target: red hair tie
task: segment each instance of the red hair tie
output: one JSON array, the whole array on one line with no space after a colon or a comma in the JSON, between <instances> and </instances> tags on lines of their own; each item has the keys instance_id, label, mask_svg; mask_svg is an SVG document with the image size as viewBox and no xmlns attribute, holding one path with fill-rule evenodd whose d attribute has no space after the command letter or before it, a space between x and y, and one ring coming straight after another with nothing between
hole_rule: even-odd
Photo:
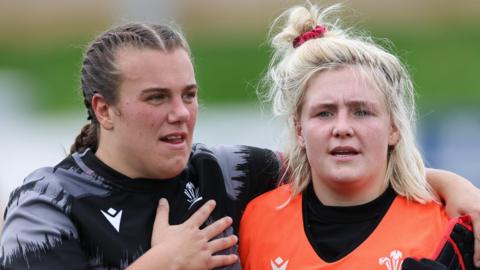
<instances>
[{"instance_id":1,"label":"red hair tie","mask_svg":"<svg viewBox=\"0 0 480 270\"><path fill-rule=\"evenodd\" d=\"M296 48L303 44L305 42L311 39L323 37L324 33L328 30L323 26L319 25L318 24L315 28L309 31L303 33L297 37L293 40L293 47Z\"/></svg>"}]
</instances>

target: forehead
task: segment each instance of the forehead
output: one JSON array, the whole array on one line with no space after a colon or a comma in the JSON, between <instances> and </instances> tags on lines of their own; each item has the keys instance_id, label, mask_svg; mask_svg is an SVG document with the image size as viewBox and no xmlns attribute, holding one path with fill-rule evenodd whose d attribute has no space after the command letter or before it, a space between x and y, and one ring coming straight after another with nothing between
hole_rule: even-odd
<instances>
[{"instance_id":1,"label":"forehead","mask_svg":"<svg viewBox=\"0 0 480 270\"><path fill-rule=\"evenodd\" d=\"M326 70L318 73L310 79L306 87L304 101L304 106L309 106L307 104L328 102L329 103L339 103L355 101L366 101L370 103L378 103L378 105L385 105L385 101L383 95L376 85L365 75L366 73L361 71L359 67L355 66L346 66L341 68Z\"/></svg>"},{"instance_id":2,"label":"forehead","mask_svg":"<svg viewBox=\"0 0 480 270\"><path fill-rule=\"evenodd\" d=\"M122 84L134 84L139 88L153 87L172 88L183 87L183 85L196 84L193 66L188 53L183 48L179 48L172 51L164 51L153 49L142 49L127 47L118 50L115 57L117 67L121 74Z\"/></svg>"}]
</instances>

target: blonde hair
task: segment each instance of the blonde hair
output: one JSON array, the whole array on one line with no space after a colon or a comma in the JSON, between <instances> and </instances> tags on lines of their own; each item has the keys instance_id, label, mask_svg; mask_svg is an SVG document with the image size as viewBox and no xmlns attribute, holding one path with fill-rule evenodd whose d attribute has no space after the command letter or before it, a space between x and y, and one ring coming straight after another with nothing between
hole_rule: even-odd
<instances>
[{"instance_id":1,"label":"blonde hair","mask_svg":"<svg viewBox=\"0 0 480 270\"><path fill-rule=\"evenodd\" d=\"M415 110L414 88L407 70L397 57L373 41L368 35L356 33L351 29L342 30L339 20L331 22L327 19L341 8L337 5L322 9L315 5L295 6L287 10L274 21L272 29L280 28L279 32L272 38L271 42L274 52L268 71L264 79L268 90L265 94L266 100L272 102L274 115L286 118L288 137L285 151L286 171L283 177L285 182L290 182L292 189L292 198L303 191L311 181L311 172L305 149L298 144L295 132L295 122L301 111L307 83L313 76L323 71L350 66L358 66L362 75L373 83L384 96L389 114L400 135L398 143L389 150L385 184L390 184L397 193L411 199L422 203L437 199L425 178L425 167L414 138ZM295 49L292 43L295 38L308 31L314 29L319 24L327 29L323 36L309 39Z\"/></svg>"}]
</instances>

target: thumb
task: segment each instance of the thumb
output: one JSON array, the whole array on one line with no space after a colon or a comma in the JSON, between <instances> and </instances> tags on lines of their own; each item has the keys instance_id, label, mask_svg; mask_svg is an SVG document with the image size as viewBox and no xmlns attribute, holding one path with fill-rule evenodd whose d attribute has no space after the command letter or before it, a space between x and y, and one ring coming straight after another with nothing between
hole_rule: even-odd
<instances>
[{"instance_id":1,"label":"thumb","mask_svg":"<svg viewBox=\"0 0 480 270\"><path fill-rule=\"evenodd\" d=\"M151 245L153 246L157 244L157 240L162 231L169 226L169 206L168 202L165 198L161 198L158 205L156 213L156 216L154 221L152 234Z\"/></svg>"}]
</instances>

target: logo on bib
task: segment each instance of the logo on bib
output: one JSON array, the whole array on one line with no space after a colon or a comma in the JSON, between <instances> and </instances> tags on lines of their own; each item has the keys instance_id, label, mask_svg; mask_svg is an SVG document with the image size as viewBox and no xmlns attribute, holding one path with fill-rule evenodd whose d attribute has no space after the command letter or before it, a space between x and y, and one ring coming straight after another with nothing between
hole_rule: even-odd
<instances>
[{"instance_id":1,"label":"logo on bib","mask_svg":"<svg viewBox=\"0 0 480 270\"><path fill-rule=\"evenodd\" d=\"M388 270L400 270L403 262L402 256L402 252L398 250L394 250L390 252L390 257L381 257L378 262L380 265L384 265L386 266Z\"/></svg>"},{"instance_id":2,"label":"logo on bib","mask_svg":"<svg viewBox=\"0 0 480 270\"><path fill-rule=\"evenodd\" d=\"M277 257L274 261L271 261L271 264L272 270L286 270L288 264L288 260L284 261L281 257Z\"/></svg>"}]
</instances>

